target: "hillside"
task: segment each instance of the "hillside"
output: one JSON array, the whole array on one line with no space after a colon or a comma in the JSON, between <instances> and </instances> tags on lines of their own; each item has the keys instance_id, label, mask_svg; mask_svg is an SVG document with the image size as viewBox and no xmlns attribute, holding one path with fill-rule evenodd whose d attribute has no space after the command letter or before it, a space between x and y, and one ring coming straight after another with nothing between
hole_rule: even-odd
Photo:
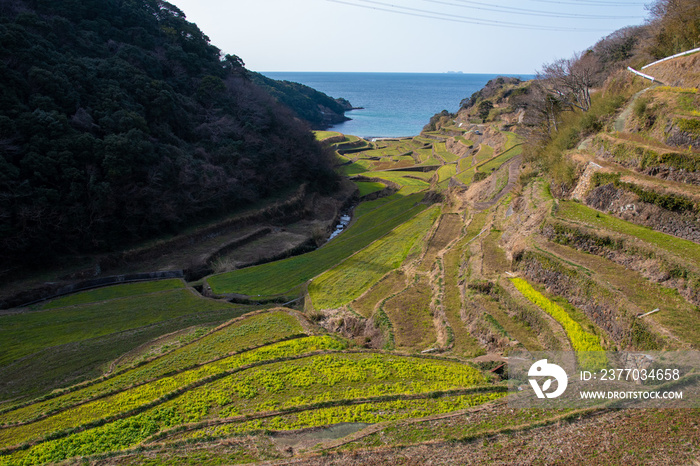
<instances>
[{"instance_id":1,"label":"hillside","mask_svg":"<svg viewBox=\"0 0 700 466\"><path fill-rule=\"evenodd\" d=\"M463 101L458 113L440 112L413 138L368 140L327 130L313 133L342 189L328 196L308 178L223 219L199 225L184 233L97 258L97 264L67 266L57 280L55 270L1 287L0 336L0 465L71 464L303 464L307 465L428 464L696 464L700 453L700 356L700 88L687 86L696 78L696 55L674 58L644 70L665 85L641 78L626 69L659 59L644 44L663 50L682 42L635 29L610 35L585 54L545 65L536 81L499 77ZM624 387L637 393L682 389L682 400L592 399L586 404L521 406L532 385L511 368L543 353L568 357L575 372L596 368L679 375L674 379L642 379ZM84 278L108 272L116 275L81 291L60 287L86 285ZM251 91L245 72L237 69L232 79ZM14 292L28 304L18 307L4 298ZM586 385L576 377L567 381L575 394ZM133 272L168 271L137 277Z\"/></svg>"},{"instance_id":2,"label":"hillside","mask_svg":"<svg viewBox=\"0 0 700 466\"><path fill-rule=\"evenodd\" d=\"M696 88L700 87L700 54L698 53L684 57L680 57L667 61L652 65L643 70L648 74L654 76L658 81L671 86L689 88Z\"/></svg>"},{"instance_id":3,"label":"hillside","mask_svg":"<svg viewBox=\"0 0 700 466\"><path fill-rule=\"evenodd\" d=\"M342 98L333 99L322 93L308 86L293 82L273 80L259 73L250 73L251 80L269 92L275 99L291 108L302 118L311 124L312 128L320 130L350 119L343 114L348 110L352 110L352 105L346 100Z\"/></svg>"},{"instance_id":4,"label":"hillside","mask_svg":"<svg viewBox=\"0 0 700 466\"><path fill-rule=\"evenodd\" d=\"M220 50L174 6L162 1L55 3L24 0L4 4L0 12L2 79L0 183L0 255L4 272L12 271L14 265L38 263L45 266L63 254L104 252L175 232L193 223L222 216L285 189L306 183L315 190L333 190L336 180L331 169L332 160L316 142L305 123L254 82L262 82L267 89L274 89L282 102L295 106L301 116L320 126L333 111L342 119L342 106L337 101L310 89L299 89L251 74L237 56L220 57Z\"/></svg>"},{"instance_id":5,"label":"hillside","mask_svg":"<svg viewBox=\"0 0 700 466\"><path fill-rule=\"evenodd\" d=\"M603 405L571 410L511 409L505 401L507 374L495 370L515 351L587 349L609 350L698 349L700 342L695 271L700 244L637 226L633 219L551 195L547 182L524 163L525 140L517 134L521 110L502 95L525 95L512 90L531 84L501 80L490 85L496 104L486 122L470 122L469 107L436 129L413 138L373 141L327 132L316 135L337 150L338 171L353 178L361 199L346 230L318 250L286 259L205 277L203 289L210 298L200 297L179 280L114 286L70 295L1 316L6 335L18 339L3 352L0 419L0 464L37 464L62 461L121 464L157 461L173 464L291 460L301 464L363 464L388 461L400 452L409 464L421 464L427 457L441 464L467 460L486 464L502 444L528 450L516 457L532 460L555 453L603 465L611 458L642 463L657 455L660 444L669 463L689 461L700 451L695 409L614 411ZM611 131L622 117L630 129L635 123L635 78L628 77L628 94L600 130L565 156L582 164L594 160L611 174L613 166L631 180L651 180L670 189L683 183L640 173L613 160L599 150L596 141L630 134ZM139 309L139 321L125 319L118 330L111 319L85 319L119 309ZM609 438L605 461L573 451L572 436L598 453L600 438ZM50 338L47 317L82 323L64 336ZM657 88L642 95L668 101L680 97L680 115L687 89ZM263 309L254 302L275 298L289 306ZM156 325L139 343L119 340L116 335L138 335ZM70 356L77 347L91 348L92 361ZM178 294L189 294L188 302L161 308ZM576 191L597 200L595 182ZM656 305L661 310L643 319L636 318ZM497 457L515 460L514 451L501 451ZM66 377L87 382L66 387ZM21 339L11 328L26 328ZM224 297L248 304L226 304ZM652 444L639 431L655 437Z\"/></svg>"}]
</instances>

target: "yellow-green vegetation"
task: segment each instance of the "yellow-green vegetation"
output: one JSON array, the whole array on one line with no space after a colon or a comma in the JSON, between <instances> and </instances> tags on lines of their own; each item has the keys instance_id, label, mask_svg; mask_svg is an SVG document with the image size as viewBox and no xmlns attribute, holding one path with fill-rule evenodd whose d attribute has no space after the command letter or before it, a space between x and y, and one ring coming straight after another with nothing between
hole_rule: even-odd
<instances>
[{"instance_id":1,"label":"yellow-green vegetation","mask_svg":"<svg viewBox=\"0 0 700 466\"><path fill-rule=\"evenodd\" d=\"M420 162L424 162L431 158L432 156L432 149L428 148L424 149L418 149L413 152L418 155Z\"/></svg>"},{"instance_id":2,"label":"yellow-green vegetation","mask_svg":"<svg viewBox=\"0 0 700 466\"><path fill-rule=\"evenodd\" d=\"M478 153L477 152L476 157L477 165L490 159L494 156L494 148L486 144L481 144Z\"/></svg>"},{"instance_id":3,"label":"yellow-green vegetation","mask_svg":"<svg viewBox=\"0 0 700 466\"><path fill-rule=\"evenodd\" d=\"M0 430L0 447L6 447L41 438L51 433L92 423L104 419L109 419L154 404L158 404L189 387L194 388L203 382L217 378L245 366L264 361L286 358L320 350L343 349L345 345L332 337L312 337L282 342L212 362L190 370L131 388L121 392L70 408L52 416L27 424L15 427L10 427Z\"/></svg>"},{"instance_id":4,"label":"yellow-green vegetation","mask_svg":"<svg viewBox=\"0 0 700 466\"><path fill-rule=\"evenodd\" d=\"M383 197L370 201L363 202L354 209L353 214L353 218L358 219L366 214L382 208L406 196L406 189L402 189L390 196Z\"/></svg>"},{"instance_id":5,"label":"yellow-green vegetation","mask_svg":"<svg viewBox=\"0 0 700 466\"><path fill-rule=\"evenodd\" d=\"M501 131L501 135L502 134L506 136L506 142L504 147L504 151L510 149L523 142L523 138L515 133L506 131Z\"/></svg>"},{"instance_id":6,"label":"yellow-green vegetation","mask_svg":"<svg viewBox=\"0 0 700 466\"><path fill-rule=\"evenodd\" d=\"M447 164L449 165L444 165L437 170L438 178L438 184L442 187L446 187L449 182L450 178L456 175L457 169L457 164Z\"/></svg>"},{"instance_id":7,"label":"yellow-green vegetation","mask_svg":"<svg viewBox=\"0 0 700 466\"><path fill-rule=\"evenodd\" d=\"M497 331L518 342L519 344L516 348L525 348L530 351L541 351L544 349L538 341L537 336L530 327L521 320L512 318L501 306L501 301L498 302L479 295L476 299L487 311L484 315L485 319L493 324Z\"/></svg>"},{"instance_id":8,"label":"yellow-green vegetation","mask_svg":"<svg viewBox=\"0 0 700 466\"><path fill-rule=\"evenodd\" d=\"M395 335L394 342L396 348L406 350L419 351L427 349L436 342L436 336L431 308L431 290L426 280L422 279L407 288L386 301L383 305L383 309L391 323Z\"/></svg>"},{"instance_id":9,"label":"yellow-green vegetation","mask_svg":"<svg viewBox=\"0 0 700 466\"><path fill-rule=\"evenodd\" d=\"M473 157L469 156L467 156L460 159L459 158L458 165L458 171L461 173L465 171L470 168L473 164Z\"/></svg>"},{"instance_id":10,"label":"yellow-green vegetation","mask_svg":"<svg viewBox=\"0 0 700 466\"><path fill-rule=\"evenodd\" d=\"M252 421L246 421L199 429L182 436L182 439L201 439L226 437L238 434L263 430L281 431L324 426L347 422L372 424L382 422L424 417L461 410L502 398L507 393L501 392L485 394L449 396L436 398L412 399L356 404L303 411L299 413L283 416L274 416Z\"/></svg>"},{"instance_id":11,"label":"yellow-green vegetation","mask_svg":"<svg viewBox=\"0 0 700 466\"><path fill-rule=\"evenodd\" d=\"M420 214L410 221L398 227L386 236L349 258L344 262L318 277L309 286L309 294L312 300L314 307L318 309L338 307L348 303L359 296L366 290L380 280L387 272L400 266L416 242L422 238L427 233L439 214L439 207L433 207Z\"/></svg>"},{"instance_id":12,"label":"yellow-green vegetation","mask_svg":"<svg viewBox=\"0 0 700 466\"><path fill-rule=\"evenodd\" d=\"M348 176L352 176L361 174L367 172L368 170L367 164L357 162L353 162L349 164L344 164L337 168L337 171L343 175Z\"/></svg>"},{"instance_id":13,"label":"yellow-green vegetation","mask_svg":"<svg viewBox=\"0 0 700 466\"><path fill-rule=\"evenodd\" d=\"M45 348L86 340L152 324L194 313L203 313L220 309L233 309L237 307L227 303L203 299L191 291L183 288L181 281L166 283L167 287L178 283L179 288L120 298L37 311L12 314L0 316L0 366ZM115 298L120 295L120 287L111 287L104 290L96 290L73 300L72 297L61 298L61 302L78 302L96 294L109 295ZM129 290L134 291L133 286Z\"/></svg>"},{"instance_id":14,"label":"yellow-green vegetation","mask_svg":"<svg viewBox=\"0 0 700 466\"><path fill-rule=\"evenodd\" d=\"M474 177L476 173L475 168L469 168L466 170L461 172L454 177L456 179L462 183L466 185L468 185L472 182Z\"/></svg>"},{"instance_id":15,"label":"yellow-green vegetation","mask_svg":"<svg viewBox=\"0 0 700 466\"><path fill-rule=\"evenodd\" d=\"M332 131L314 131L315 138L319 141L323 141L332 138L336 138L344 136L341 133Z\"/></svg>"},{"instance_id":16,"label":"yellow-green vegetation","mask_svg":"<svg viewBox=\"0 0 700 466\"><path fill-rule=\"evenodd\" d=\"M422 178L426 178L426 173L422 172L390 171L392 172L385 171L381 172L373 172L373 176L393 182L403 187L413 187L422 189L426 189L429 187L429 183ZM430 176L432 176L431 172Z\"/></svg>"},{"instance_id":17,"label":"yellow-green vegetation","mask_svg":"<svg viewBox=\"0 0 700 466\"><path fill-rule=\"evenodd\" d=\"M461 231L464 226L460 215L453 213L446 213L441 216L438 226L428 241L427 247L420 264L420 270L425 271L430 271L433 267L436 259L439 252L446 248L453 241L461 236Z\"/></svg>"},{"instance_id":18,"label":"yellow-green vegetation","mask_svg":"<svg viewBox=\"0 0 700 466\"><path fill-rule=\"evenodd\" d=\"M521 145L516 145L506 150L500 154L495 157L488 160L488 161L477 166L477 169L482 172L489 173L496 170L501 166L515 157L522 154L523 149Z\"/></svg>"},{"instance_id":19,"label":"yellow-green vegetation","mask_svg":"<svg viewBox=\"0 0 700 466\"><path fill-rule=\"evenodd\" d=\"M164 406L173 406L180 410L199 405L204 407L204 412L182 413L188 422L197 422L211 416L222 418L268 411L275 411L316 404L397 395L409 395L465 389L488 385L478 370L460 362L372 353L334 353L304 357L282 362L274 362L239 372L187 392L183 397L167 402ZM219 410L211 409L217 405L222 406Z\"/></svg>"},{"instance_id":20,"label":"yellow-green vegetation","mask_svg":"<svg viewBox=\"0 0 700 466\"><path fill-rule=\"evenodd\" d=\"M434 167L438 167L442 165L443 165L442 161L437 158L436 157L431 155L429 158L419 165L419 166L429 168Z\"/></svg>"},{"instance_id":21,"label":"yellow-green vegetation","mask_svg":"<svg viewBox=\"0 0 700 466\"><path fill-rule=\"evenodd\" d=\"M462 136L458 136L454 138L462 144L467 147L473 146L474 142L473 141Z\"/></svg>"},{"instance_id":22,"label":"yellow-green vegetation","mask_svg":"<svg viewBox=\"0 0 700 466\"><path fill-rule=\"evenodd\" d=\"M480 347L479 343L468 331L462 319L462 310L463 306L459 283L463 277L460 272L460 267L468 258L467 244L475 238L483 228L486 218L486 213L479 213L472 218L465 233L443 256L444 278L444 304L445 314L454 336L453 353L460 356L468 356L472 357L484 354L484 350Z\"/></svg>"},{"instance_id":23,"label":"yellow-green vegetation","mask_svg":"<svg viewBox=\"0 0 700 466\"><path fill-rule=\"evenodd\" d=\"M484 235L483 240L483 266L486 272L502 273L510 269L510 263L507 259L505 253L498 245L498 243L501 237L501 232L493 230Z\"/></svg>"},{"instance_id":24,"label":"yellow-green vegetation","mask_svg":"<svg viewBox=\"0 0 700 466\"><path fill-rule=\"evenodd\" d=\"M607 359L598 337L595 335L584 331L580 324L571 318L565 309L554 303L548 299L532 287L526 280L519 278L512 278L511 282L526 298L552 316L556 321L560 323L565 330L574 350L578 353L578 359L581 367L588 370L603 368L607 366Z\"/></svg>"},{"instance_id":25,"label":"yellow-green vegetation","mask_svg":"<svg viewBox=\"0 0 700 466\"><path fill-rule=\"evenodd\" d=\"M351 303L351 308L361 315L368 318L372 316L378 303L388 296L391 296L406 288L406 277L401 270L394 270L386 275L368 291Z\"/></svg>"},{"instance_id":26,"label":"yellow-green vegetation","mask_svg":"<svg viewBox=\"0 0 700 466\"><path fill-rule=\"evenodd\" d=\"M269 352L265 356L249 358L247 362L266 361L270 362L214 379L204 385L194 386L179 395L158 398L157 403L123 419L118 419L74 433L59 434L26 449L0 457L0 464L34 464L59 461L79 455L83 456L132 447L157 433L186 423L197 422L214 417L220 418L306 406L324 408L323 404L335 403L339 406L347 405L349 401L377 397L415 395L466 389L485 385L485 379L478 371L462 363L432 359L424 359L368 353L352 354L339 353L304 357L282 362L272 362L274 358L287 357L291 354L288 349ZM32 429L12 428L2 433L5 445L29 439L39 439L45 433L58 431L65 426L81 425L100 415L84 406L57 415L67 420ZM498 398L502 393L468 395L439 403L422 404L418 402L391 406L398 416L408 411L418 415L432 411L459 409ZM305 414L303 410L293 422L313 423L337 419L341 414L334 411ZM331 343L337 349L343 348L341 342L321 336ZM301 340L272 345L302 345ZM146 386L134 389L144 391ZM262 349L250 353L258 354Z\"/></svg>"},{"instance_id":27,"label":"yellow-green vegetation","mask_svg":"<svg viewBox=\"0 0 700 466\"><path fill-rule=\"evenodd\" d=\"M636 305L638 309L652 309L659 308L662 312L655 313L650 317L660 323L678 337L696 347L700 347L700 326L695 325L698 317L698 308L685 300L679 293L677 289L665 288L658 284L646 279L639 273L599 256L585 253L564 245L549 244L548 248L559 256L569 258L579 264L585 265L588 270L593 270L604 282L608 283L623 294L626 300ZM606 238L588 233L588 237L605 245ZM553 224L553 228L575 233L575 229L567 228L557 224ZM653 253L646 251L641 254L653 257ZM554 237L555 242L564 242L558 237ZM680 276L684 272L674 272Z\"/></svg>"},{"instance_id":28,"label":"yellow-green vegetation","mask_svg":"<svg viewBox=\"0 0 700 466\"><path fill-rule=\"evenodd\" d=\"M372 193L380 191L386 187L383 183L375 182L355 182L359 190L359 196L362 197Z\"/></svg>"},{"instance_id":29,"label":"yellow-green vegetation","mask_svg":"<svg viewBox=\"0 0 700 466\"><path fill-rule=\"evenodd\" d=\"M457 161L459 157L455 154L448 151L446 147L446 143L442 142L439 142L434 145L436 154L446 162L449 163Z\"/></svg>"}]
</instances>

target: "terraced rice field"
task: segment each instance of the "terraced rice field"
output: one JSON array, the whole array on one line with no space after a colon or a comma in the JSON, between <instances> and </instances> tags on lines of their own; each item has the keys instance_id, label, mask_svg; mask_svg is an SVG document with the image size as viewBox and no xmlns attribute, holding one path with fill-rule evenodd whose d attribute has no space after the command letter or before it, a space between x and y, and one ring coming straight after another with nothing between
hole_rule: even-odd
<instances>
[{"instance_id":1,"label":"terraced rice field","mask_svg":"<svg viewBox=\"0 0 700 466\"><path fill-rule=\"evenodd\" d=\"M560 218L588 225L597 229L601 229L632 236L666 250L670 253L696 261L700 261L700 246L696 243L659 232L617 218L580 204L568 201L561 201L555 216Z\"/></svg>"},{"instance_id":2,"label":"terraced rice field","mask_svg":"<svg viewBox=\"0 0 700 466\"><path fill-rule=\"evenodd\" d=\"M558 322L562 325L575 351L580 354L581 359L579 361L582 367L587 370L595 370L607 367L607 359L597 336L583 330L580 324L573 320L564 309L548 299L536 290L525 280L518 278L512 278L511 281L516 288L529 300L552 316Z\"/></svg>"},{"instance_id":3,"label":"terraced rice field","mask_svg":"<svg viewBox=\"0 0 700 466\"><path fill-rule=\"evenodd\" d=\"M191 438L235 432L255 431L264 428L290 429L357 420L398 419L424 412L445 412L486 402L502 396L502 391L490 386L478 371L464 364L440 359L422 359L371 352L346 352L347 343L331 336L301 336L300 316L289 311L269 311L233 321L189 345L145 364L69 392L4 411L0 419L6 426L0 430L0 447L10 453L0 457L0 464L34 464L134 447L178 426L216 419L223 420L216 429L187 427ZM427 395L436 391L456 393L442 402L427 404ZM264 414L260 421L239 419L243 415L254 416ZM30 448L13 451L12 446L27 443ZM483 394L467 392L478 387Z\"/></svg>"},{"instance_id":4,"label":"terraced rice field","mask_svg":"<svg viewBox=\"0 0 700 466\"><path fill-rule=\"evenodd\" d=\"M70 345L82 345L87 348L96 343L95 339L112 336L146 326L158 326L174 320L199 316L205 318L210 313L221 311L235 313L241 307L227 303L207 300L186 288L181 280L172 280L139 284L119 285L60 298L42 305L40 310L1 316L0 337L3 342L0 352L0 367L9 365L19 358L37 356L52 347L65 347L69 350ZM100 357L100 353L93 356Z\"/></svg>"},{"instance_id":5,"label":"terraced rice field","mask_svg":"<svg viewBox=\"0 0 700 466\"><path fill-rule=\"evenodd\" d=\"M516 428L519 437L565 420L574 424L601 414L594 410L510 410L505 403L504 358L515 350L576 350L579 368L590 370L608 367L603 350L624 342L610 337L615 326L580 303L583 294L624 321L634 309L652 307L660 295L668 297L659 314L635 335L623 334L636 348L694 348L697 343L696 309L677 291L651 281L645 270L621 279L623 267L603 254L594 256L567 246L577 227L592 243L608 244L601 236L609 234L639 247L658 248L664 260L674 257L682 264L700 261L700 246L619 219L574 202L555 199L537 178L498 198L509 175L503 171L467 192L476 173L489 175L523 152L519 137L494 126L479 136L479 152L456 155L446 148L475 144L452 123L431 136L370 142L332 132L316 132L317 140L339 140L338 172L355 176L359 198L398 186L398 192L357 205L350 226L339 236L310 253L207 277L200 284L221 300L202 297L181 280L136 283L93 290L62 297L19 313L0 315L0 393L5 393L0 409L0 465L95 461L114 456L114 462L214 464L282 459L309 452L321 462L329 455L377 454L400 445L439 441L456 448L465 440L473 451ZM64 355L92 348L95 341L115 349L99 353L99 361L77 379L58 382L75 368L71 367L15 400L2 380L3 370L12 377L35 358L51 364ZM253 301L277 297L295 308L232 304L222 298ZM567 301L558 285L567 279L585 285ZM321 437L333 429L344 432L342 441ZM114 335L135 341L125 346L112 345ZM543 259L526 267L517 267L534 254ZM692 266L683 278L692 287ZM158 345L158 336L174 345Z\"/></svg>"},{"instance_id":6,"label":"terraced rice field","mask_svg":"<svg viewBox=\"0 0 700 466\"><path fill-rule=\"evenodd\" d=\"M349 256L385 235L402 223L408 220L426 208L425 205L417 204L423 196L419 194L398 195L393 201L363 215L340 237L321 248L313 252L272 263L248 268L220 275L215 275L208 278L208 282L215 293L236 293L254 296L278 295L288 293L295 293L295 289L310 279L342 261Z\"/></svg>"},{"instance_id":7,"label":"terraced rice field","mask_svg":"<svg viewBox=\"0 0 700 466\"><path fill-rule=\"evenodd\" d=\"M389 234L313 280L309 287L309 296L316 309L333 308L346 304L358 297L390 271L400 266L406 258L412 251L419 252L422 247L421 239L429 229L439 214L437 208L432 208L423 212L410 221L399 227Z\"/></svg>"},{"instance_id":8,"label":"terraced rice field","mask_svg":"<svg viewBox=\"0 0 700 466\"><path fill-rule=\"evenodd\" d=\"M361 197L380 191L387 186L382 183L376 182L357 182L355 183L357 186L359 191L358 195Z\"/></svg>"}]
</instances>

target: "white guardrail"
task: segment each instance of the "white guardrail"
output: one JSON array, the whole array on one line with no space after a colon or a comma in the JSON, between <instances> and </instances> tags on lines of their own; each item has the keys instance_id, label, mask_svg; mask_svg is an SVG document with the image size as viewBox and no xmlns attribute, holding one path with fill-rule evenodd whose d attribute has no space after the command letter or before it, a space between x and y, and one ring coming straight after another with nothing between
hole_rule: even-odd
<instances>
[{"instance_id":1,"label":"white guardrail","mask_svg":"<svg viewBox=\"0 0 700 466\"><path fill-rule=\"evenodd\" d=\"M695 53L700 52L700 48L696 48L696 49L691 50L667 57L644 66L641 68L642 70L662 62L682 56L689 55Z\"/></svg>"},{"instance_id":2,"label":"white guardrail","mask_svg":"<svg viewBox=\"0 0 700 466\"><path fill-rule=\"evenodd\" d=\"M655 78L646 74L640 72L628 66L627 69L635 74L647 79L651 80L653 82L658 82Z\"/></svg>"}]
</instances>

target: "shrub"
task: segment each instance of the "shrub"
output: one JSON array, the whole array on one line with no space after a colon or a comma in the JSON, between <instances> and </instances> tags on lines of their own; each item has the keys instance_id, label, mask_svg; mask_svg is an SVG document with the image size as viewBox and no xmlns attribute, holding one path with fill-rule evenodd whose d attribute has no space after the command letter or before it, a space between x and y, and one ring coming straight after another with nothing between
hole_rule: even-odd
<instances>
[{"instance_id":1,"label":"shrub","mask_svg":"<svg viewBox=\"0 0 700 466\"><path fill-rule=\"evenodd\" d=\"M476 172L473 178L473 181L476 182L482 181L488 177L488 174L483 172Z\"/></svg>"},{"instance_id":2,"label":"shrub","mask_svg":"<svg viewBox=\"0 0 700 466\"><path fill-rule=\"evenodd\" d=\"M676 122L680 130L689 133L696 135L700 135L700 120L694 119L677 119Z\"/></svg>"}]
</instances>

